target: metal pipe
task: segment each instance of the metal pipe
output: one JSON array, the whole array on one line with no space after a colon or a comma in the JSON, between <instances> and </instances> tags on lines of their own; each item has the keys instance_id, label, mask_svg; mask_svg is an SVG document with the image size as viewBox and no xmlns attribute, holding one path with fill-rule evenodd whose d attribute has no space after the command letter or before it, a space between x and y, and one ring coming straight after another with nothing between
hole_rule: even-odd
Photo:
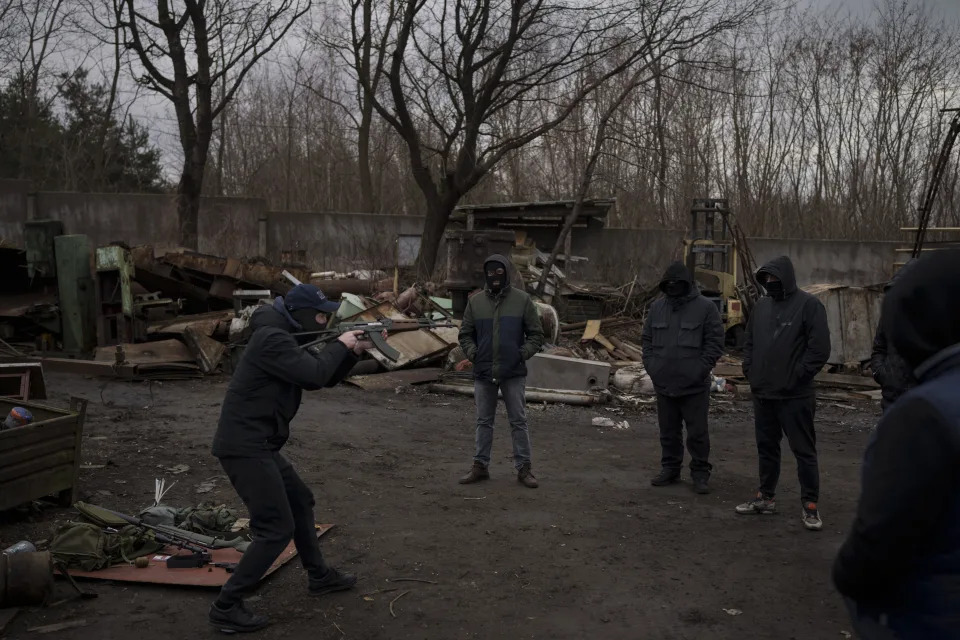
<instances>
[{"instance_id":1,"label":"metal pipe","mask_svg":"<svg viewBox=\"0 0 960 640\"><path fill-rule=\"evenodd\" d=\"M560 403L581 406L588 406L605 403L605 397L584 392L557 390L526 389L525 394L526 401ZM445 393L452 393L474 397L474 388L471 386L436 383L430 385L430 391ZM502 394L498 393L498 397L502 397Z\"/></svg>"}]
</instances>

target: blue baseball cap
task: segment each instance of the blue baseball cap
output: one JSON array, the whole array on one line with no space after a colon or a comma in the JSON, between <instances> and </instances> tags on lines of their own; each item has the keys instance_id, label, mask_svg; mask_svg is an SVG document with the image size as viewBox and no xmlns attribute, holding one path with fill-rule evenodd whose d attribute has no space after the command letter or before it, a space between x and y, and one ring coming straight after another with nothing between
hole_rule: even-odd
<instances>
[{"instance_id":1,"label":"blue baseball cap","mask_svg":"<svg viewBox=\"0 0 960 640\"><path fill-rule=\"evenodd\" d=\"M311 309L327 313L334 313L340 308L340 303L330 301L320 289L314 285L302 283L294 286L284 297L284 304L288 311L294 311L302 309Z\"/></svg>"}]
</instances>

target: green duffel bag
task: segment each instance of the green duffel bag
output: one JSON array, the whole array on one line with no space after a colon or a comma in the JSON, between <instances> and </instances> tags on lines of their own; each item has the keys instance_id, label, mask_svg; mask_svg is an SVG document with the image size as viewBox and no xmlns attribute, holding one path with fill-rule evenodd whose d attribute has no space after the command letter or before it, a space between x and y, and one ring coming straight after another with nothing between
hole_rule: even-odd
<instances>
[{"instance_id":1,"label":"green duffel bag","mask_svg":"<svg viewBox=\"0 0 960 640\"><path fill-rule=\"evenodd\" d=\"M94 524L79 522L68 522L59 528L50 545L50 551L56 563L72 568L88 571L99 570L119 563L132 563L134 558L158 552L164 546L155 540L151 532L146 532L131 525L127 525L115 532L109 532Z\"/></svg>"}]
</instances>

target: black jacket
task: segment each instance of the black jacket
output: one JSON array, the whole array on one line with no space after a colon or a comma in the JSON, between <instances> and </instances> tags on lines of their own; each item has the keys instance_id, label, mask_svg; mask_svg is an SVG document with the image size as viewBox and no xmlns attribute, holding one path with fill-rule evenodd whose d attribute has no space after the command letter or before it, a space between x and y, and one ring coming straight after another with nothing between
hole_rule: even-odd
<instances>
[{"instance_id":1,"label":"black jacket","mask_svg":"<svg viewBox=\"0 0 960 640\"><path fill-rule=\"evenodd\" d=\"M662 297L651 303L642 334L643 364L658 393L669 396L683 396L705 391L709 386L709 374L724 351L724 331L719 312L715 304L701 295L688 269L681 262L675 262L667 268L661 281L661 288L667 280L680 280L688 283L687 294L678 298Z\"/></svg>"},{"instance_id":2,"label":"black jacket","mask_svg":"<svg viewBox=\"0 0 960 640\"><path fill-rule=\"evenodd\" d=\"M883 408L885 409L899 398L904 392L916 385L912 370L898 353L889 340L883 326L883 316L881 312L873 344L873 348L870 364L874 379L881 387ZM885 287L885 292L889 292L892 287L916 262L910 261L899 270Z\"/></svg>"},{"instance_id":3,"label":"black jacket","mask_svg":"<svg viewBox=\"0 0 960 640\"><path fill-rule=\"evenodd\" d=\"M960 637L960 393L960 322L960 251L943 251L922 257L911 272L898 281L885 298L882 313L884 329L909 367L915 367L919 385L904 394L879 422L865 453L862 469L862 490L853 526L834 563L833 578L839 591L857 602L859 610L873 616L886 615L890 627L904 640L942 640Z\"/></svg>"},{"instance_id":4,"label":"black jacket","mask_svg":"<svg viewBox=\"0 0 960 640\"><path fill-rule=\"evenodd\" d=\"M262 307L252 315L250 323L253 332L238 366L234 372L221 407L221 413L212 449L213 455L219 457L262 457L278 451L289 438L289 424L296 414L300 404L303 389L312 390L333 386L349 373L358 358L339 341L330 342L317 356L301 349L291 332L293 328L286 316L275 307Z\"/></svg>"},{"instance_id":5,"label":"black jacket","mask_svg":"<svg viewBox=\"0 0 960 640\"><path fill-rule=\"evenodd\" d=\"M830 337L825 308L817 298L797 288L794 269L789 257L782 256L772 260L759 269L757 275L758 281L764 282L768 274L776 276L784 283L784 299L777 300L768 295L757 301L746 328L743 367L743 371L750 383L753 395L759 398L778 399L808 397L814 393L813 384L814 377L826 363L830 353Z\"/></svg>"}]
</instances>

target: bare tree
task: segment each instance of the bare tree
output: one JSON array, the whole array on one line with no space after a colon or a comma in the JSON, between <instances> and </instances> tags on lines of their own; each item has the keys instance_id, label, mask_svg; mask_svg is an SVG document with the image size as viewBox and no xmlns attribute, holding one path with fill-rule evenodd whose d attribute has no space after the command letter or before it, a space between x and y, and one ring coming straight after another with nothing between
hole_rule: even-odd
<instances>
[{"instance_id":1,"label":"bare tree","mask_svg":"<svg viewBox=\"0 0 960 640\"><path fill-rule=\"evenodd\" d=\"M378 91L369 78L360 77L377 112L396 129L405 142L413 175L425 200L426 219L418 263L419 273L425 276L433 271L444 228L456 204L510 153L541 137L564 121L577 106L603 84L655 49L666 52L687 46L742 21L765 3L758 1L737 2L665 0L602 0L588 4L566 0L494 0L477 4L461 0L400 0L377 4L373 15L354 10L354 57L358 63L365 57L368 42L377 63L370 74L379 74L385 86ZM528 125L507 132L493 127L494 117L506 108L532 104L539 90L557 105L546 120L530 120ZM572 93L559 93L564 81L579 73L586 79ZM616 52L617 65L601 64ZM656 21L658 29L646 29L643 22ZM364 1L352 0L355 10Z\"/></svg>"},{"instance_id":2,"label":"bare tree","mask_svg":"<svg viewBox=\"0 0 960 640\"><path fill-rule=\"evenodd\" d=\"M137 81L169 100L175 110L184 159L178 189L178 219L181 245L196 249L199 204L214 122L233 98L246 76L257 62L280 42L294 24L309 10L311 0L280 0L273 2L246 0L157 0L153 11L147 12L143 3L126 0L126 9L122 17L127 46L135 52L139 65L135 72ZM214 99L214 90L225 78L227 87Z\"/></svg>"}]
</instances>

